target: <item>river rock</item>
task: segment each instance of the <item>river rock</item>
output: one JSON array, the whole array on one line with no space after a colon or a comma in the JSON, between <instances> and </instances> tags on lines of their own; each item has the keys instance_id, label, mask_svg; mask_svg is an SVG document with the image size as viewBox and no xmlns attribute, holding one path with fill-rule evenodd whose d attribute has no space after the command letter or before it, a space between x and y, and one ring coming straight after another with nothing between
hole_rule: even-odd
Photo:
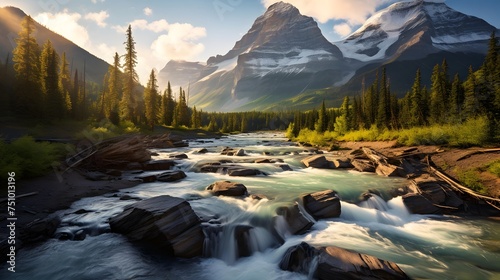
<instances>
[{"instance_id":1,"label":"river rock","mask_svg":"<svg viewBox=\"0 0 500 280\"><path fill-rule=\"evenodd\" d=\"M208 150L205 148L203 148L198 150L195 152L201 154L208 153Z\"/></svg>"},{"instance_id":2,"label":"river rock","mask_svg":"<svg viewBox=\"0 0 500 280\"><path fill-rule=\"evenodd\" d=\"M19 234L19 238L26 244L34 243L45 240L49 238L52 238L57 229L61 223L61 219L56 215L51 215L42 219L37 219L29 223L20 229Z\"/></svg>"},{"instance_id":3,"label":"river rock","mask_svg":"<svg viewBox=\"0 0 500 280\"><path fill-rule=\"evenodd\" d=\"M178 159L186 159L189 157L184 153L176 153L178 154L173 154L169 155L169 158Z\"/></svg>"},{"instance_id":4,"label":"river rock","mask_svg":"<svg viewBox=\"0 0 500 280\"><path fill-rule=\"evenodd\" d=\"M297 205L293 206L289 207L283 206L285 207L279 207L276 211L276 213L284 218L287 224L287 229L291 234L296 235L300 235L306 233L315 223L308 218L302 213ZM277 226L276 223L277 222L275 219L275 227Z\"/></svg>"},{"instance_id":5,"label":"river rock","mask_svg":"<svg viewBox=\"0 0 500 280\"><path fill-rule=\"evenodd\" d=\"M342 169L349 169L354 167L351 163L351 161L350 160L346 158L347 159L335 159L332 161L335 168Z\"/></svg>"},{"instance_id":6,"label":"river rock","mask_svg":"<svg viewBox=\"0 0 500 280\"><path fill-rule=\"evenodd\" d=\"M181 170L169 170L171 171L164 172L158 175L157 176L157 180L163 182L172 182L177 181L183 179L187 177L185 173Z\"/></svg>"},{"instance_id":7,"label":"river rock","mask_svg":"<svg viewBox=\"0 0 500 280\"><path fill-rule=\"evenodd\" d=\"M373 165L371 161L362 159L355 159L351 162L355 169L361 172L375 172L375 166Z\"/></svg>"},{"instance_id":8,"label":"river rock","mask_svg":"<svg viewBox=\"0 0 500 280\"><path fill-rule=\"evenodd\" d=\"M257 159L253 162L258 163L271 163L271 160L269 159Z\"/></svg>"},{"instance_id":9,"label":"river rock","mask_svg":"<svg viewBox=\"0 0 500 280\"><path fill-rule=\"evenodd\" d=\"M306 167L319 168L326 169L331 167L331 162L328 161L324 155L315 155L306 158L301 161Z\"/></svg>"},{"instance_id":10,"label":"river rock","mask_svg":"<svg viewBox=\"0 0 500 280\"><path fill-rule=\"evenodd\" d=\"M143 180L141 181L144 183L148 183L155 182L157 180L157 176L152 174L150 174L146 175L136 176L135 179Z\"/></svg>"},{"instance_id":11,"label":"river rock","mask_svg":"<svg viewBox=\"0 0 500 280\"><path fill-rule=\"evenodd\" d=\"M283 257L279 265L281 269L310 275L312 267L316 269L312 272L314 278L321 279L410 279L400 268L397 264L389 261L379 259L375 257L333 246L325 247L319 249L312 247L303 241L301 244L289 248Z\"/></svg>"},{"instance_id":12,"label":"river rock","mask_svg":"<svg viewBox=\"0 0 500 280\"><path fill-rule=\"evenodd\" d=\"M253 176L261 174L261 173L259 170L255 169L240 167L242 168L235 167L237 168L232 167L227 169L227 174L230 176Z\"/></svg>"},{"instance_id":13,"label":"river rock","mask_svg":"<svg viewBox=\"0 0 500 280\"><path fill-rule=\"evenodd\" d=\"M406 206L411 213L416 214L440 214L441 210L425 197L423 195L419 194L410 193L403 196L403 201Z\"/></svg>"},{"instance_id":14,"label":"river rock","mask_svg":"<svg viewBox=\"0 0 500 280\"><path fill-rule=\"evenodd\" d=\"M234 155L237 156L245 156L245 152L244 149L238 149Z\"/></svg>"},{"instance_id":15,"label":"river rock","mask_svg":"<svg viewBox=\"0 0 500 280\"><path fill-rule=\"evenodd\" d=\"M302 204L307 212L317 220L319 219L334 218L339 217L341 213L341 206L340 199L335 191L331 190L326 190L324 191L308 194L301 196L301 200Z\"/></svg>"},{"instance_id":16,"label":"river rock","mask_svg":"<svg viewBox=\"0 0 500 280\"><path fill-rule=\"evenodd\" d=\"M150 245L156 249L162 250L173 256L188 258L201 256L203 248L204 236L200 224L200 220L186 200L179 198L163 195L135 203L128 207L120 214L110 219L110 226L112 231L126 235L130 239L134 241L140 241Z\"/></svg>"},{"instance_id":17,"label":"river rock","mask_svg":"<svg viewBox=\"0 0 500 280\"><path fill-rule=\"evenodd\" d=\"M175 166L175 162L171 160L152 160L154 161L149 161L143 164L143 169L147 171L151 171L168 170L172 167Z\"/></svg>"},{"instance_id":18,"label":"river rock","mask_svg":"<svg viewBox=\"0 0 500 280\"><path fill-rule=\"evenodd\" d=\"M287 164L279 164L278 166L284 171L293 171L293 169Z\"/></svg>"},{"instance_id":19,"label":"river rock","mask_svg":"<svg viewBox=\"0 0 500 280\"><path fill-rule=\"evenodd\" d=\"M217 181L206 188L206 190L212 191L211 192L211 193L217 196L243 196L248 194L246 186L240 183L235 183L228 181Z\"/></svg>"},{"instance_id":20,"label":"river rock","mask_svg":"<svg viewBox=\"0 0 500 280\"><path fill-rule=\"evenodd\" d=\"M380 175L388 177L397 176L405 177L406 174L402 168L391 164L378 164L376 168L376 172L379 176Z\"/></svg>"}]
</instances>

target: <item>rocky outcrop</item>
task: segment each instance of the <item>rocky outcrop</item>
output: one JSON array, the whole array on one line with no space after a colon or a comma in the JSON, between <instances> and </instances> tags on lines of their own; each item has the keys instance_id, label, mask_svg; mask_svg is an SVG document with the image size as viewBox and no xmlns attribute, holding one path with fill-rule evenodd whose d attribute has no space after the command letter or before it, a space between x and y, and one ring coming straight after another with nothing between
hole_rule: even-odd
<instances>
[{"instance_id":1,"label":"rocky outcrop","mask_svg":"<svg viewBox=\"0 0 500 280\"><path fill-rule=\"evenodd\" d=\"M204 236L201 226L200 220L186 200L179 198L163 195L135 203L128 207L120 214L110 219L110 227L113 232L124 234L132 241L139 241L166 252L172 256L188 258L201 256L203 248Z\"/></svg>"},{"instance_id":2,"label":"rocky outcrop","mask_svg":"<svg viewBox=\"0 0 500 280\"><path fill-rule=\"evenodd\" d=\"M334 218L339 217L341 213L341 208L340 199L335 191L331 190L326 190L324 191L308 194L301 196L301 202L305 210L313 217L317 220L319 219Z\"/></svg>"},{"instance_id":3,"label":"rocky outcrop","mask_svg":"<svg viewBox=\"0 0 500 280\"><path fill-rule=\"evenodd\" d=\"M240 183L235 183L228 181L219 181L212 184L205 189L211 191L212 194L218 196L243 196L248 194L246 186Z\"/></svg>"},{"instance_id":4,"label":"rocky outcrop","mask_svg":"<svg viewBox=\"0 0 500 280\"><path fill-rule=\"evenodd\" d=\"M37 219L27 224L20 230L20 234L19 238L26 244L30 244L46 240L53 237L55 233L61 222L61 219L56 215L51 215L42 219Z\"/></svg>"},{"instance_id":5,"label":"rocky outcrop","mask_svg":"<svg viewBox=\"0 0 500 280\"><path fill-rule=\"evenodd\" d=\"M304 242L289 248L283 257L279 265L281 269L294 272L310 275L318 279L410 279L400 268L397 264L389 261L379 259L373 256L363 254L333 246L319 248L315 248Z\"/></svg>"}]
</instances>

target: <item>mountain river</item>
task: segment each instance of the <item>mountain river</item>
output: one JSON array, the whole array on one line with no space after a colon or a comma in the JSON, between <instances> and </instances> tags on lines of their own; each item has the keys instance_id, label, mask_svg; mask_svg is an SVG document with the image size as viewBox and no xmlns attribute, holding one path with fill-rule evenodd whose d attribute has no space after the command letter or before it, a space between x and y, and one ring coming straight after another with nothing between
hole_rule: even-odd
<instances>
[{"instance_id":1,"label":"mountain river","mask_svg":"<svg viewBox=\"0 0 500 280\"><path fill-rule=\"evenodd\" d=\"M280 270L278 264L287 249L303 241L316 246L332 245L371 255L397 263L412 279L500 279L500 223L482 218L465 218L453 216L413 215L406 210L401 197L391 198L389 190L406 185L407 181L401 178L389 178L353 171L304 168L300 161L310 153L288 141L280 134L267 132L235 135L218 139L191 141L188 148L158 149L156 159L168 158L170 154L182 152L188 154L188 159L179 160L175 168L182 169L188 177L175 183L145 183L119 192L135 198L145 199L165 194L185 198L198 215L216 217L226 227L221 235L205 239L204 258L184 259L172 259L130 242L122 235L109 232L109 219L137 200L121 200L113 194L82 199L74 203L70 209L60 212L62 223L58 231L74 231L80 228L94 228L96 233L80 241L64 241L52 239L37 247L23 249L18 254L15 274L4 270L0 271L0 279L212 279L308 279L305 275ZM317 221L310 231L302 235L290 235L282 231L285 241L282 245L263 225L271 221L278 207L292 204L301 194L334 189L341 198L342 215L338 218ZM250 161L259 158L280 159L291 167L292 171L284 171L274 163L240 163L245 166L258 169L268 174L251 177L235 177L214 173L195 173L193 167L201 160L225 159ZM243 183L251 194L264 194L268 199L221 197L212 196L205 188L219 179ZM235 225L253 225L250 238L252 253L247 257L237 258L233 230ZM247 155L243 157L219 155L224 147L243 148ZM361 203L358 196L369 189L379 190L381 196L374 196ZM194 152L205 147L210 152L201 154Z\"/></svg>"}]
</instances>

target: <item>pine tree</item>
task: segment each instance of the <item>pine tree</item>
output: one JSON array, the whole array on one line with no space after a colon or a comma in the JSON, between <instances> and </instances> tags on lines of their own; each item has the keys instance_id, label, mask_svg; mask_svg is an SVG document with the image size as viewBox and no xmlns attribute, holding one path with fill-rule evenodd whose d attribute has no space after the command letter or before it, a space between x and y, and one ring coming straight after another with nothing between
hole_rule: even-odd
<instances>
[{"instance_id":1,"label":"pine tree","mask_svg":"<svg viewBox=\"0 0 500 280\"><path fill-rule=\"evenodd\" d=\"M244 133L248 132L248 121L245 115L246 114L242 114L240 128L240 132Z\"/></svg>"},{"instance_id":2,"label":"pine tree","mask_svg":"<svg viewBox=\"0 0 500 280\"><path fill-rule=\"evenodd\" d=\"M424 113L425 109L425 105L422 103L426 102L422 95L421 76L421 72L418 68L416 75L414 83L412 87L410 99L410 116L411 114L410 126L421 126L425 124L425 117Z\"/></svg>"},{"instance_id":3,"label":"pine tree","mask_svg":"<svg viewBox=\"0 0 500 280\"><path fill-rule=\"evenodd\" d=\"M470 65L467 79L464 85L464 104L463 111L466 118L472 118L476 117L479 113L479 104L477 96L477 83L475 73Z\"/></svg>"},{"instance_id":4,"label":"pine tree","mask_svg":"<svg viewBox=\"0 0 500 280\"><path fill-rule=\"evenodd\" d=\"M138 117L136 114L137 103L134 96L136 84L138 83L138 75L135 69L137 62L137 53L135 49L135 42L132 36L131 26L129 24L126 34L127 38L125 43L126 54L123 56L125 57L124 68L125 79L124 83L123 94L120 105L121 113L121 118L125 120L136 122Z\"/></svg>"},{"instance_id":5,"label":"pine tree","mask_svg":"<svg viewBox=\"0 0 500 280\"><path fill-rule=\"evenodd\" d=\"M79 82L78 69L76 69L75 72L73 82L73 88L71 92L71 98L72 110L71 114L74 119L78 119L80 114L81 108L80 109L81 103L79 99L80 95L80 87Z\"/></svg>"},{"instance_id":6,"label":"pine tree","mask_svg":"<svg viewBox=\"0 0 500 280\"><path fill-rule=\"evenodd\" d=\"M59 76L58 72L59 66L59 57L54 49L50 40L48 40L43 47L40 64L41 76L41 86L44 99L46 117L50 119L61 118L65 109L63 96L60 90L59 83Z\"/></svg>"},{"instance_id":7,"label":"pine tree","mask_svg":"<svg viewBox=\"0 0 500 280\"><path fill-rule=\"evenodd\" d=\"M104 95L102 99L103 103L104 113L107 118L116 122L117 116L119 116L119 101L121 97L120 94L123 87L122 82L122 78L120 68L120 58L118 54L119 53L115 53L112 66L109 66L107 75L106 84L107 88L103 92Z\"/></svg>"},{"instance_id":8,"label":"pine tree","mask_svg":"<svg viewBox=\"0 0 500 280\"><path fill-rule=\"evenodd\" d=\"M60 66L59 77L59 87L62 95L64 106L64 113L68 115L71 111L72 106L71 101L71 95L70 93L72 89L70 71L69 73L68 63L65 52L63 52L63 53Z\"/></svg>"},{"instance_id":9,"label":"pine tree","mask_svg":"<svg viewBox=\"0 0 500 280\"><path fill-rule=\"evenodd\" d=\"M386 128L389 126L390 112L390 104L389 106L390 98L388 88L386 73L386 69L384 68L383 67L381 86L378 99L378 105L376 118L376 122L377 126L382 128Z\"/></svg>"},{"instance_id":10,"label":"pine tree","mask_svg":"<svg viewBox=\"0 0 500 280\"><path fill-rule=\"evenodd\" d=\"M17 44L13 51L13 58L16 81L16 93L15 98L16 111L23 116L40 117L42 110L42 101L43 101L40 83L40 48L35 39L34 33L36 32L35 27L35 23L31 16L26 16L21 23L21 29L16 40Z\"/></svg>"},{"instance_id":11,"label":"pine tree","mask_svg":"<svg viewBox=\"0 0 500 280\"><path fill-rule=\"evenodd\" d=\"M450 111L449 113L451 117L453 122L461 122L462 120L462 108L464 100L464 90L462 84L462 83L458 74L457 73L454 77L453 83L452 83L450 96L449 100L450 108L449 107Z\"/></svg>"},{"instance_id":12,"label":"pine tree","mask_svg":"<svg viewBox=\"0 0 500 280\"><path fill-rule=\"evenodd\" d=\"M433 123L444 123L445 119L446 105L447 107L446 100L446 82L442 73L439 65L435 65L432 75L431 79L432 85L430 96L430 121Z\"/></svg>"},{"instance_id":13,"label":"pine tree","mask_svg":"<svg viewBox=\"0 0 500 280\"><path fill-rule=\"evenodd\" d=\"M351 115L349 107L349 98L347 95L344 99L340 109L340 116L336 118L335 127L335 131L342 135L350 131L350 127L349 126L351 122Z\"/></svg>"},{"instance_id":14,"label":"pine tree","mask_svg":"<svg viewBox=\"0 0 500 280\"><path fill-rule=\"evenodd\" d=\"M328 117L325 104L325 101L323 100L319 113L319 117L317 122L315 126L317 132L322 133L323 133L327 130L328 124Z\"/></svg>"},{"instance_id":15,"label":"pine tree","mask_svg":"<svg viewBox=\"0 0 500 280\"><path fill-rule=\"evenodd\" d=\"M153 69L150 74L149 80L144 92L145 111L147 124L149 125L152 131L154 131L154 127L157 122L159 110L158 105L159 105L158 100L159 96L156 76Z\"/></svg>"},{"instance_id":16,"label":"pine tree","mask_svg":"<svg viewBox=\"0 0 500 280\"><path fill-rule=\"evenodd\" d=\"M200 127L198 112L196 108L196 106L194 106L192 111L191 120L191 128L192 128L196 129Z\"/></svg>"}]
</instances>

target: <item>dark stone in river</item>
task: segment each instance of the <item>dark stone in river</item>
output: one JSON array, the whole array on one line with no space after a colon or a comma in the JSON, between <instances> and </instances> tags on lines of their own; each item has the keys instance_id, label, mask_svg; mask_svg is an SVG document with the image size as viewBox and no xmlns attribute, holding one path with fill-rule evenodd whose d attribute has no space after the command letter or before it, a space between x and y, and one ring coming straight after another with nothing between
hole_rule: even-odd
<instances>
[{"instance_id":1,"label":"dark stone in river","mask_svg":"<svg viewBox=\"0 0 500 280\"><path fill-rule=\"evenodd\" d=\"M211 192L211 193L217 196L243 196L248 194L246 186L240 183L235 183L228 181L217 181L206 188L206 190L212 191Z\"/></svg>"},{"instance_id":2,"label":"dark stone in river","mask_svg":"<svg viewBox=\"0 0 500 280\"><path fill-rule=\"evenodd\" d=\"M341 212L341 206L340 199L335 191L331 190L322 191L301 196L301 200L302 204L307 212L317 220L320 219L335 218L340 216Z\"/></svg>"},{"instance_id":3,"label":"dark stone in river","mask_svg":"<svg viewBox=\"0 0 500 280\"><path fill-rule=\"evenodd\" d=\"M110 226L112 231L123 234L133 241L139 241L166 252L170 255L178 257L190 258L202 255L204 236L201 227L199 218L192 209L189 203L184 199L163 195L132 204L128 207L120 214L110 219Z\"/></svg>"},{"instance_id":4,"label":"dark stone in river","mask_svg":"<svg viewBox=\"0 0 500 280\"><path fill-rule=\"evenodd\" d=\"M390 279L394 280L399 279L410 279L401 269L397 264L389 261L379 259L373 256L368 255L348 250L334 246L315 248L304 242L289 248L283 257L279 265L282 270L297 272L304 274L311 275L317 279ZM310 270L315 268L315 271Z\"/></svg>"},{"instance_id":5,"label":"dark stone in river","mask_svg":"<svg viewBox=\"0 0 500 280\"><path fill-rule=\"evenodd\" d=\"M285 207L280 207L275 211L278 215L283 217L287 224L287 229L291 234L296 235L300 235L306 233L314 224L314 222L308 219L299 209L298 204L290 207L283 206ZM278 227L276 218L274 221L275 225L275 228Z\"/></svg>"},{"instance_id":6,"label":"dark stone in river","mask_svg":"<svg viewBox=\"0 0 500 280\"><path fill-rule=\"evenodd\" d=\"M28 244L46 240L53 237L55 233L61 222L61 219L56 215L51 215L47 217L42 219L37 219L29 223L22 228L19 232L19 238L24 242L22 243Z\"/></svg>"},{"instance_id":7,"label":"dark stone in river","mask_svg":"<svg viewBox=\"0 0 500 280\"><path fill-rule=\"evenodd\" d=\"M437 207L429 200L425 197L423 195L419 194L410 193L403 196L403 201L405 205L412 214L440 214L441 210Z\"/></svg>"},{"instance_id":8,"label":"dark stone in river","mask_svg":"<svg viewBox=\"0 0 500 280\"><path fill-rule=\"evenodd\" d=\"M227 174L230 176L253 176L261 174L261 173L259 170L250 168L238 167L229 167L227 170Z\"/></svg>"},{"instance_id":9,"label":"dark stone in river","mask_svg":"<svg viewBox=\"0 0 500 280\"><path fill-rule=\"evenodd\" d=\"M186 154L182 153L176 153L178 154L173 154L169 155L169 158L178 159L186 159L189 157Z\"/></svg>"},{"instance_id":10,"label":"dark stone in river","mask_svg":"<svg viewBox=\"0 0 500 280\"><path fill-rule=\"evenodd\" d=\"M163 182L172 182L177 181L183 179L187 177L185 173L181 170L170 170L157 175L157 180Z\"/></svg>"},{"instance_id":11,"label":"dark stone in river","mask_svg":"<svg viewBox=\"0 0 500 280\"><path fill-rule=\"evenodd\" d=\"M152 160L154 161L149 161L143 164L143 169L147 171L170 170L169 169L174 166L175 166L175 162L171 160Z\"/></svg>"}]
</instances>

